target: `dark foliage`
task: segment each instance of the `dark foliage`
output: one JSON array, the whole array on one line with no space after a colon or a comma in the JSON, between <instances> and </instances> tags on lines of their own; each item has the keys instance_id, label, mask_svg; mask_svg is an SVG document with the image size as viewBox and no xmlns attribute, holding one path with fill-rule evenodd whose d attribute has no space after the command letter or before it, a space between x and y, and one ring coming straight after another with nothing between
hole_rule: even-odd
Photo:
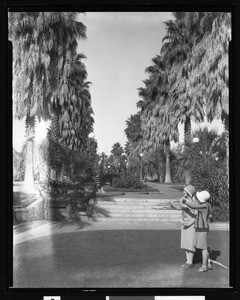
<instances>
[{"instance_id":1,"label":"dark foliage","mask_svg":"<svg viewBox=\"0 0 240 300\"><path fill-rule=\"evenodd\" d=\"M143 183L142 183L138 177L134 176L124 176L117 178L113 178L112 182L112 186L116 188L127 188L140 189L144 187Z\"/></svg>"},{"instance_id":2,"label":"dark foliage","mask_svg":"<svg viewBox=\"0 0 240 300\"><path fill-rule=\"evenodd\" d=\"M212 208L213 221L225 221L229 220L229 197L228 178L225 166L227 164L221 164L218 166L209 165L207 166L202 166L199 163L199 167L195 169L192 173L192 178L191 183L199 190L208 190L211 196L210 201Z\"/></svg>"},{"instance_id":3,"label":"dark foliage","mask_svg":"<svg viewBox=\"0 0 240 300\"><path fill-rule=\"evenodd\" d=\"M114 178L118 178L119 176L118 174L114 173L108 173L104 174L101 174L100 177L100 185L102 186L106 184L108 182L112 185L113 180Z\"/></svg>"}]
</instances>

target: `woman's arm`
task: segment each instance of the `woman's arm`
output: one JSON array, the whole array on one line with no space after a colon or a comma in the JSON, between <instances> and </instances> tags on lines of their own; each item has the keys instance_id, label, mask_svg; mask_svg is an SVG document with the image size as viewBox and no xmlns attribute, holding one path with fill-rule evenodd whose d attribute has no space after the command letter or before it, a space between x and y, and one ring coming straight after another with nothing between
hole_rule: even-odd
<instances>
[{"instance_id":1,"label":"woman's arm","mask_svg":"<svg viewBox=\"0 0 240 300\"><path fill-rule=\"evenodd\" d=\"M193 209L199 210L204 209L208 208L207 207L207 205L208 204L204 203L200 205L195 205L191 203L188 203L184 198L183 202L184 204Z\"/></svg>"},{"instance_id":2,"label":"woman's arm","mask_svg":"<svg viewBox=\"0 0 240 300\"><path fill-rule=\"evenodd\" d=\"M182 208L181 204L180 203L180 199L176 204L172 202L174 201L170 200L170 202L171 207L177 210L181 210Z\"/></svg>"}]
</instances>

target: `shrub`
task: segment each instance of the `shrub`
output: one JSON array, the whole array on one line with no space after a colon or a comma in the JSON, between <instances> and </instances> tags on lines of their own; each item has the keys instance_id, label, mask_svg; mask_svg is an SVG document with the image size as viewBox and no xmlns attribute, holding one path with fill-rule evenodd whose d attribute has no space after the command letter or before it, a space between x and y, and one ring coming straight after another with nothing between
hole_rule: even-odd
<instances>
[{"instance_id":1,"label":"shrub","mask_svg":"<svg viewBox=\"0 0 240 300\"><path fill-rule=\"evenodd\" d=\"M14 148L13 150L13 180L16 181L22 181L24 180L25 170L25 149L20 153L18 153Z\"/></svg>"},{"instance_id":2,"label":"shrub","mask_svg":"<svg viewBox=\"0 0 240 300\"><path fill-rule=\"evenodd\" d=\"M144 186L141 182L139 178L135 176L124 176L117 178L118 177L113 178L112 182L112 186L116 188L129 188L140 189L144 187Z\"/></svg>"},{"instance_id":3,"label":"shrub","mask_svg":"<svg viewBox=\"0 0 240 300\"><path fill-rule=\"evenodd\" d=\"M226 148L224 135L218 136L214 130L209 131L206 127L195 132L194 136L198 137L199 141L198 143L193 143L185 147L184 150L176 162L178 169L176 176L181 178L187 171L191 178L190 183L194 185L199 190L209 190L211 197L210 201L213 207L212 214L213 212L213 220L220 221L225 221L229 219L229 194L228 173L226 169Z\"/></svg>"},{"instance_id":4,"label":"shrub","mask_svg":"<svg viewBox=\"0 0 240 300\"><path fill-rule=\"evenodd\" d=\"M197 168L192 171L192 178L191 183L199 190L208 190L211 196L210 201L212 205L213 209L212 210L213 220L218 221L225 221L229 220L229 197L228 178L225 166L227 164L217 166L210 165Z\"/></svg>"},{"instance_id":5,"label":"shrub","mask_svg":"<svg viewBox=\"0 0 240 300\"><path fill-rule=\"evenodd\" d=\"M120 176L114 173L107 173L105 174L100 176L100 183L102 187L105 183L106 185L106 182L110 182L111 185L112 183L114 178L118 178Z\"/></svg>"}]
</instances>

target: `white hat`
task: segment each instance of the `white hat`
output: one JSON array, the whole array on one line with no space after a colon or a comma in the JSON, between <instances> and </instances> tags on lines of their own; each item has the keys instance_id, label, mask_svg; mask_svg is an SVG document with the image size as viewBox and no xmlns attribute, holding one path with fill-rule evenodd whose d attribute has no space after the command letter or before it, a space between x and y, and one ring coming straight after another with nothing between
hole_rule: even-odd
<instances>
[{"instance_id":1,"label":"white hat","mask_svg":"<svg viewBox=\"0 0 240 300\"><path fill-rule=\"evenodd\" d=\"M202 203L206 202L210 197L210 195L208 191L200 191L202 192L197 192L196 195L197 199Z\"/></svg>"}]
</instances>

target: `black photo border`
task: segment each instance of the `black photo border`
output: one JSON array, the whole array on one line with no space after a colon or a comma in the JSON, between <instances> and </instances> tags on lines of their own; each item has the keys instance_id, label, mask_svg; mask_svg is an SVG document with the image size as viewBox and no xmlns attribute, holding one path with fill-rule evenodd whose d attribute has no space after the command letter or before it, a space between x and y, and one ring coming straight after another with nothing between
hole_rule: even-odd
<instances>
[{"instance_id":1,"label":"black photo border","mask_svg":"<svg viewBox=\"0 0 240 300\"><path fill-rule=\"evenodd\" d=\"M128 0L104 1L90 0L65 2L61 1L42 1L37 4L26 1L6 1L1 7L0 15L2 44L0 48L1 70L0 84L3 107L1 111L1 136L3 145L1 149L1 188L2 196L0 210L1 247L0 266L1 273L0 282L2 299L43 299L43 296L61 296L61 299L96 299L101 300L108 296L163 296L204 295L207 299L239 299L240 280L239 271L240 267L239 260L240 253L239 240L240 233L239 229L240 219L240 197L238 179L240 175L239 155L240 151L239 144L240 137L238 117L240 116L240 95L239 91L240 81L239 75L240 65L240 5L238 0L221 0L217 1L205 0L186 1L168 0L161 1ZM95 11L175 11L228 11L232 13L232 40L230 48L230 98L229 102L230 118L229 142L230 150L230 284L231 288L118 288L98 288L94 289L70 288L28 288L10 288L12 277L12 252L13 248L12 235L12 112L11 91L12 87L11 62L11 46L8 42L8 35L7 14L8 10L23 11L82 11L86 12Z\"/></svg>"}]
</instances>

